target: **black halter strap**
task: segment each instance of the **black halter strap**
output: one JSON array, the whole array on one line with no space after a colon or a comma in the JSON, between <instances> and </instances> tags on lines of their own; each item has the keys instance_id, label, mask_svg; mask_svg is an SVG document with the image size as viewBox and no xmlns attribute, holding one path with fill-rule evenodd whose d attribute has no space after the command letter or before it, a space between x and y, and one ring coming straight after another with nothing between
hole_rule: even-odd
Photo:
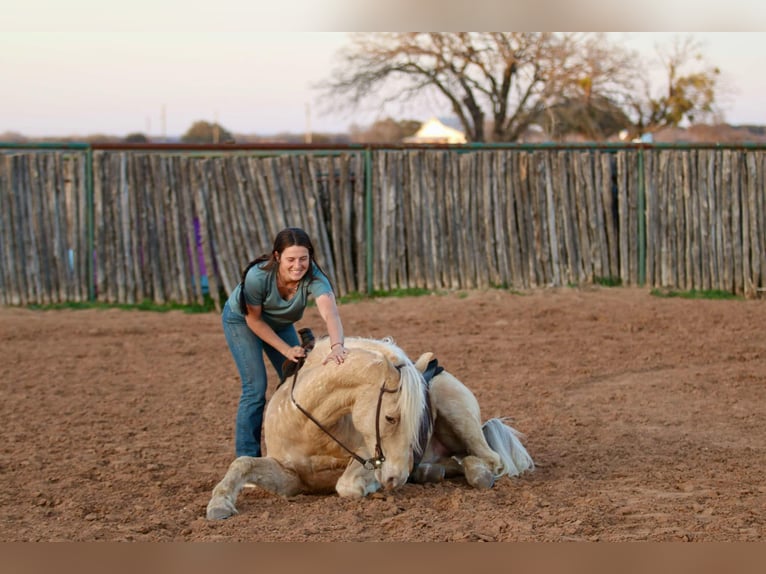
<instances>
[{"instance_id":1,"label":"black halter strap","mask_svg":"<svg viewBox=\"0 0 766 574\"><path fill-rule=\"evenodd\" d=\"M293 375L290 392L291 399L296 408L348 453L367 470L374 470L380 467L384 463L385 459L381 444L380 423L380 415L382 407L382 400L384 393L394 393L400 389L387 389L384 382L381 386L379 393L376 411L376 433L375 458L364 459L350 449L339 440L323 425L297 402L294 396L294 391L297 379L298 369L296 369ZM402 366L396 366L397 370L401 372Z\"/></svg>"}]
</instances>

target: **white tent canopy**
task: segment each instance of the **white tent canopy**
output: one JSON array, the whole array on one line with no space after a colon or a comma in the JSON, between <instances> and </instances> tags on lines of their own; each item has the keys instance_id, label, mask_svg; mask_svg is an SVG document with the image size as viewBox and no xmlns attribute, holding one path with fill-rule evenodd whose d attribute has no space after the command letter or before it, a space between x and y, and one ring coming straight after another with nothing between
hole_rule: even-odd
<instances>
[{"instance_id":1,"label":"white tent canopy","mask_svg":"<svg viewBox=\"0 0 766 574\"><path fill-rule=\"evenodd\" d=\"M407 143L427 143L466 144L467 140L463 132L449 127L444 124L437 118L433 117L422 124L421 128L412 136L402 140Z\"/></svg>"}]
</instances>

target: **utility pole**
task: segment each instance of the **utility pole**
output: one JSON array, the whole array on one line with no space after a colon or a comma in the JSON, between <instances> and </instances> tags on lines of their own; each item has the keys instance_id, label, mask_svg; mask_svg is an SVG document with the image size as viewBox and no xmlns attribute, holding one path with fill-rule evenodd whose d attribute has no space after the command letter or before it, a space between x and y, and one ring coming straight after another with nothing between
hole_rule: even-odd
<instances>
[{"instance_id":1,"label":"utility pole","mask_svg":"<svg viewBox=\"0 0 766 574\"><path fill-rule=\"evenodd\" d=\"M166 117L166 105L162 103L161 110L161 119L162 141L165 142L167 141Z\"/></svg>"},{"instance_id":2,"label":"utility pole","mask_svg":"<svg viewBox=\"0 0 766 574\"><path fill-rule=\"evenodd\" d=\"M310 104L306 102L306 130L304 140L306 144L310 144L312 142L311 123L311 119Z\"/></svg>"}]
</instances>

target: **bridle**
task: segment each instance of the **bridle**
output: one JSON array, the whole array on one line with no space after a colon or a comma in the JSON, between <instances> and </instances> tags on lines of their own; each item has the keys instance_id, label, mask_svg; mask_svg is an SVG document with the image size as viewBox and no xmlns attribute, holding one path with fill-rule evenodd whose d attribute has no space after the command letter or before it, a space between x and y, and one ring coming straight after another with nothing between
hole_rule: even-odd
<instances>
[{"instance_id":1,"label":"bridle","mask_svg":"<svg viewBox=\"0 0 766 574\"><path fill-rule=\"evenodd\" d=\"M323 425L297 402L294 397L294 390L298 373L305 359L301 358L293 376L290 393L291 400L298 410L302 413L310 420L321 430L347 452L367 470L374 470L380 468L386 459L381 446L380 417L384 393L394 393L398 391L399 387L395 389L387 389L384 382L380 388L377 402L375 426L376 434L375 456L372 458L364 459L350 449L339 440ZM403 364L395 367L399 372L401 378L401 371Z\"/></svg>"}]
</instances>

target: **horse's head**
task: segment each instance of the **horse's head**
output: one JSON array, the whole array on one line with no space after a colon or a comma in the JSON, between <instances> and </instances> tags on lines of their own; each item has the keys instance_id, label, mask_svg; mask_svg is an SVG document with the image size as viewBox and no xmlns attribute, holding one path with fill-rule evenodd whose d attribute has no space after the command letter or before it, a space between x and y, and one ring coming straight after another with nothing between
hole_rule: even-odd
<instances>
[{"instance_id":1,"label":"horse's head","mask_svg":"<svg viewBox=\"0 0 766 574\"><path fill-rule=\"evenodd\" d=\"M403 485L407 480L413 464L413 457L421 447L419 438L424 426L430 425L425 384L421 373L403 352L389 340L384 340L379 351L380 362L370 372L370 380L363 394L358 398L353 412L354 426L363 436L366 448L371 456L368 464L375 469L375 478L384 489L390 490Z\"/></svg>"}]
</instances>

